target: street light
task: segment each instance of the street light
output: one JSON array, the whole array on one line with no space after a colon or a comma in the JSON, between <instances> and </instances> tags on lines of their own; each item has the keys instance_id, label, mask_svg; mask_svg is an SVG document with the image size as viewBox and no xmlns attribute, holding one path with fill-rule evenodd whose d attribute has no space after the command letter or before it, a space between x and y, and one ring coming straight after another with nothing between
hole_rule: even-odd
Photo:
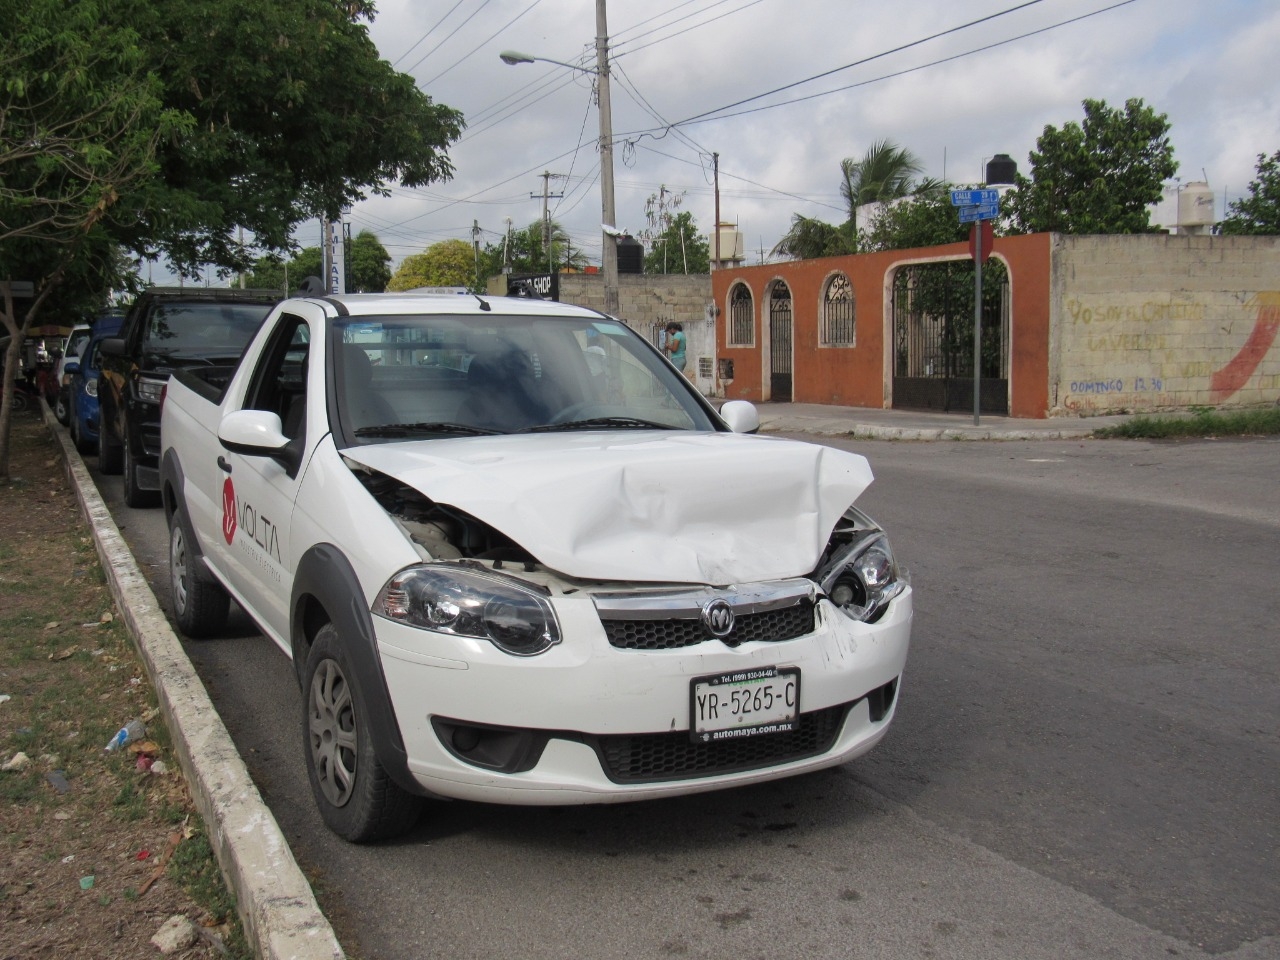
<instances>
[{"instance_id":1,"label":"street light","mask_svg":"<svg viewBox=\"0 0 1280 960\"><path fill-rule=\"evenodd\" d=\"M614 177L611 112L609 86L608 42L605 0L596 0L596 69L514 51L504 51L499 54L501 60L508 65L538 62L546 62L598 77L599 145L601 164L602 256L602 271L604 275L604 313L615 316L619 313L618 274L615 216Z\"/></svg>"}]
</instances>

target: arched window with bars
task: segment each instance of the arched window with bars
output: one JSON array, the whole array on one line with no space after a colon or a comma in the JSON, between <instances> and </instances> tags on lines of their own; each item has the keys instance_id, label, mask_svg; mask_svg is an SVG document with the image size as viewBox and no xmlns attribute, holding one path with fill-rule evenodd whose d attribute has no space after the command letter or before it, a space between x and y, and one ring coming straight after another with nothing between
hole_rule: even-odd
<instances>
[{"instance_id":1,"label":"arched window with bars","mask_svg":"<svg viewBox=\"0 0 1280 960\"><path fill-rule=\"evenodd\" d=\"M835 273L827 281L822 299L822 311L820 337L820 345L830 347L856 347L856 324L855 299L849 278L843 273Z\"/></svg>"}]
</instances>

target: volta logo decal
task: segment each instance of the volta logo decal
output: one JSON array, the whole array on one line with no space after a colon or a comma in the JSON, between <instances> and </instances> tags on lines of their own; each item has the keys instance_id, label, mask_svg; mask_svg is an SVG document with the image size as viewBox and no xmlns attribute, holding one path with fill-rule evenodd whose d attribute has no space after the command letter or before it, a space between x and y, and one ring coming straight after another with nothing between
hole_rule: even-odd
<instances>
[{"instance_id":1,"label":"volta logo decal","mask_svg":"<svg viewBox=\"0 0 1280 960\"><path fill-rule=\"evenodd\" d=\"M224 481L222 504L223 508L222 531L224 538L229 545L233 543L237 527L236 500L232 479L228 478Z\"/></svg>"},{"instance_id":2,"label":"volta logo decal","mask_svg":"<svg viewBox=\"0 0 1280 960\"><path fill-rule=\"evenodd\" d=\"M1236 356L1210 377L1211 402L1215 404L1223 402L1244 387L1272 346L1280 329L1280 292L1271 291L1257 293L1244 307L1257 307L1257 320L1245 344Z\"/></svg>"}]
</instances>

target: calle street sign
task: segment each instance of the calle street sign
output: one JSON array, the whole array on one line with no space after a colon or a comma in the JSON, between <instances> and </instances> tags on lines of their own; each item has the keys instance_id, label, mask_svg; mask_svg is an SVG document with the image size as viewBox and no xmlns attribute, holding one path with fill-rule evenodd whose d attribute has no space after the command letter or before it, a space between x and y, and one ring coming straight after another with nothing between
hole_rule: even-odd
<instances>
[{"instance_id":1,"label":"calle street sign","mask_svg":"<svg viewBox=\"0 0 1280 960\"><path fill-rule=\"evenodd\" d=\"M984 204L997 203L999 198L999 191L990 187L980 189L972 189L952 190L950 196L952 206L963 207Z\"/></svg>"},{"instance_id":2,"label":"calle street sign","mask_svg":"<svg viewBox=\"0 0 1280 960\"><path fill-rule=\"evenodd\" d=\"M959 222L964 223L997 218L999 214L999 205L997 200L991 202L959 207Z\"/></svg>"}]
</instances>

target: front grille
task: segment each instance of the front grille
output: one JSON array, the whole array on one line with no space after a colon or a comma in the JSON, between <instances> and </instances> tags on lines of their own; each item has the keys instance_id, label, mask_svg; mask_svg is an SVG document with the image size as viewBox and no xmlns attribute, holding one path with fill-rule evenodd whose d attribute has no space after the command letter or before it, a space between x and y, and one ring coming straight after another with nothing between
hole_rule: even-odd
<instances>
[{"instance_id":1,"label":"front grille","mask_svg":"<svg viewBox=\"0 0 1280 960\"><path fill-rule=\"evenodd\" d=\"M606 775L615 783L638 783L675 780L726 774L767 767L819 755L831 749L852 704L844 704L800 715L797 730L708 743L693 743L687 730L654 734L601 736L589 739L600 756Z\"/></svg>"},{"instance_id":2,"label":"front grille","mask_svg":"<svg viewBox=\"0 0 1280 960\"><path fill-rule=\"evenodd\" d=\"M685 647L716 638L709 634L697 618L676 619L602 619L609 643L616 648L639 650L661 650ZM807 600L792 606L777 610L737 615L732 632L722 640L728 647L751 641L782 641L804 636L814 631L814 603Z\"/></svg>"}]
</instances>

